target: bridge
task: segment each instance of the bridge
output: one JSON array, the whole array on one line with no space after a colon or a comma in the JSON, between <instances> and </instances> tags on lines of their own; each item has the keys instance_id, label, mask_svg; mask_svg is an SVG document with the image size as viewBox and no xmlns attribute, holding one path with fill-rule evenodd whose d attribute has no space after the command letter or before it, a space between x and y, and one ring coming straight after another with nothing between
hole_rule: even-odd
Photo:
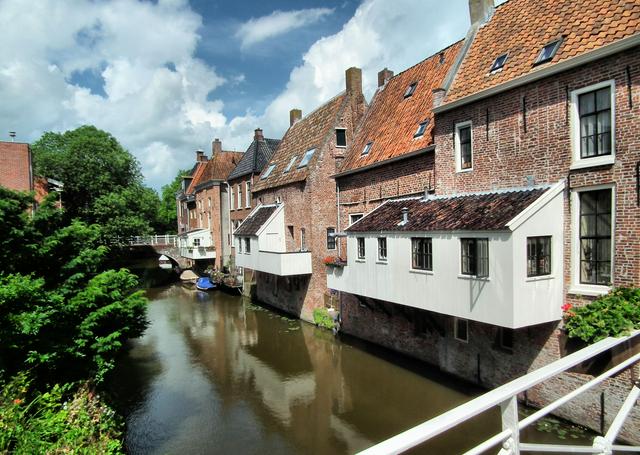
<instances>
[{"instance_id":1,"label":"bridge","mask_svg":"<svg viewBox=\"0 0 640 455\"><path fill-rule=\"evenodd\" d=\"M168 235L135 236L128 239L128 244L133 248L143 248L153 250L158 256L163 255L169 258L175 266L178 266L180 270L182 270L190 268L187 258L183 257L180 250L179 243L177 235Z\"/></svg>"}]
</instances>

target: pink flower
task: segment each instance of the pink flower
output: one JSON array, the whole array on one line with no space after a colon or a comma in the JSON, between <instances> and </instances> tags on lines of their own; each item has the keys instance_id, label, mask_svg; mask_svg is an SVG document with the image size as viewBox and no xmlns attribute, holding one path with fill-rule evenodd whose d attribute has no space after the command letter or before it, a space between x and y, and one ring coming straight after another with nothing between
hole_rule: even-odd
<instances>
[{"instance_id":1,"label":"pink flower","mask_svg":"<svg viewBox=\"0 0 640 455\"><path fill-rule=\"evenodd\" d=\"M561 310L562 308L562 311L566 312L572 308L572 304L568 303L563 305L562 304Z\"/></svg>"}]
</instances>

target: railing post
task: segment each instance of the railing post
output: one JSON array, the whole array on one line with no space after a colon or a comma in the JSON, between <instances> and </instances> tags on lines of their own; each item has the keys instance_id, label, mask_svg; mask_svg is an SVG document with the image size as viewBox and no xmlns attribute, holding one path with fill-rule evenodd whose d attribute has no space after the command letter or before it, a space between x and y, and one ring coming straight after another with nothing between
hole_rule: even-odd
<instances>
[{"instance_id":1,"label":"railing post","mask_svg":"<svg viewBox=\"0 0 640 455\"><path fill-rule=\"evenodd\" d=\"M517 397L515 395L500 404L502 424L502 430L511 430L511 436L503 444L503 448L500 450L499 455L519 455L520 453L519 431L518 424L519 421Z\"/></svg>"}]
</instances>

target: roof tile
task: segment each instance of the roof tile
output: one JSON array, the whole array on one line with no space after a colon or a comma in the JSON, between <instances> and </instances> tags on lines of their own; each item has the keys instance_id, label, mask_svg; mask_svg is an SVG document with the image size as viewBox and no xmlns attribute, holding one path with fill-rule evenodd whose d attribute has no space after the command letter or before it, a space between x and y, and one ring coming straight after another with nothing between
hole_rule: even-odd
<instances>
[{"instance_id":1,"label":"roof tile","mask_svg":"<svg viewBox=\"0 0 640 455\"><path fill-rule=\"evenodd\" d=\"M277 208L276 204L257 207L256 211L246 218L238 228L234 231L233 235L251 236L255 236L258 231L266 221L267 221Z\"/></svg>"}]
</instances>

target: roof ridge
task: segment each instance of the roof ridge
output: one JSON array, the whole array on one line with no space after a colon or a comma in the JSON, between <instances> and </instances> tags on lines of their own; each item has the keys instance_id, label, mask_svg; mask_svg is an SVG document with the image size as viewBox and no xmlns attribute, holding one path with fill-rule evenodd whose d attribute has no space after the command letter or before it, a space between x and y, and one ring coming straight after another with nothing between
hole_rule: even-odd
<instances>
[{"instance_id":1,"label":"roof ridge","mask_svg":"<svg viewBox=\"0 0 640 455\"><path fill-rule=\"evenodd\" d=\"M515 187L483 191L477 192L457 193L446 195L431 195L427 197L421 197L420 199L425 202L432 200L454 199L456 198L476 196L481 196L493 194L500 194L531 191L551 188L552 185L548 184L542 184L525 187Z\"/></svg>"},{"instance_id":2,"label":"roof ridge","mask_svg":"<svg viewBox=\"0 0 640 455\"><path fill-rule=\"evenodd\" d=\"M443 48L428 56L416 63L410 66L399 72L392 77L387 80L387 82L392 80L396 78L406 72L420 65L428 60L433 58L446 51L452 47L465 40L467 36L455 41L449 45Z\"/></svg>"},{"instance_id":3,"label":"roof ridge","mask_svg":"<svg viewBox=\"0 0 640 455\"><path fill-rule=\"evenodd\" d=\"M346 94L346 90L344 90L339 93L333 97L317 107L312 111L308 114L304 116L299 120L292 125L290 126L289 130L293 129L295 126L300 124L316 113L318 111L331 103L341 96L345 95Z\"/></svg>"}]
</instances>

